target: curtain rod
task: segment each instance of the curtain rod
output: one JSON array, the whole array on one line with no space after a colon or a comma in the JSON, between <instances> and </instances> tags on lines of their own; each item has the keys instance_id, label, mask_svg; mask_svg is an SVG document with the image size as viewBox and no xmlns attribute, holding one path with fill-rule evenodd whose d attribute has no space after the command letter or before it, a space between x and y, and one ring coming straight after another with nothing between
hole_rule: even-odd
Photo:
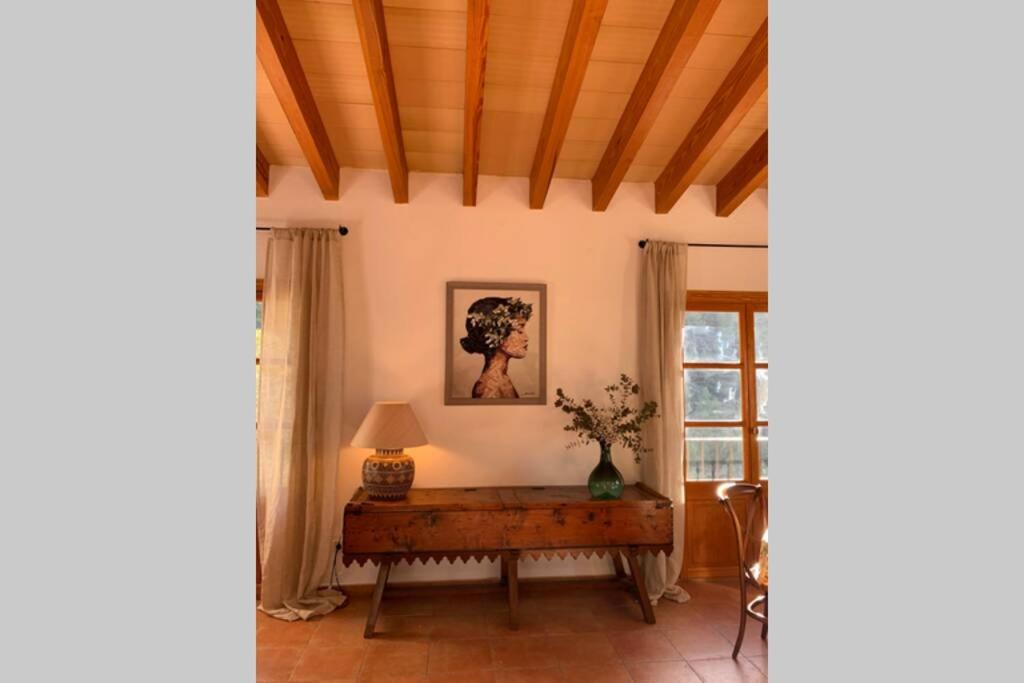
<instances>
[{"instance_id":1,"label":"curtain rod","mask_svg":"<svg viewBox=\"0 0 1024 683\"><path fill-rule=\"evenodd\" d=\"M339 233L343 236L347 235L349 232L349 228L345 226L338 226ZM272 227L257 226L256 229L258 231L269 231L275 229Z\"/></svg>"},{"instance_id":2,"label":"curtain rod","mask_svg":"<svg viewBox=\"0 0 1024 683\"><path fill-rule=\"evenodd\" d=\"M687 247L718 248L740 248L763 249L768 249L768 245L756 244L731 244L725 243L721 244L705 243L689 243ZM638 244L641 249L645 248L648 239L638 241Z\"/></svg>"},{"instance_id":3,"label":"curtain rod","mask_svg":"<svg viewBox=\"0 0 1024 683\"><path fill-rule=\"evenodd\" d=\"M729 244L725 243L721 244L703 243L689 243L687 247L712 248L740 248L767 249L769 245L753 244ZM349 228L345 226L338 226L339 233L343 236L349 234ZM274 227L259 226L255 227L257 231L271 231ZM646 246L647 240L640 240L638 243L639 247L642 249Z\"/></svg>"}]
</instances>

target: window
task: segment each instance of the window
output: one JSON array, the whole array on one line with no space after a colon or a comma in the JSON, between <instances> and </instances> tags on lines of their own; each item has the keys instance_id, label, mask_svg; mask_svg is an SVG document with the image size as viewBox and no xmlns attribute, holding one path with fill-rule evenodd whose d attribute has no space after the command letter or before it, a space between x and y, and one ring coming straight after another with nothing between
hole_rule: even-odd
<instances>
[{"instance_id":1,"label":"window","mask_svg":"<svg viewBox=\"0 0 1024 683\"><path fill-rule=\"evenodd\" d=\"M687 305L683 332L684 436L685 472L687 481L755 480L768 478L768 380L767 337L768 315L764 295L717 293L697 293Z\"/></svg>"},{"instance_id":2,"label":"window","mask_svg":"<svg viewBox=\"0 0 1024 683\"><path fill-rule=\"evenodd\" d=\"M257 279L256 286L256 321L255 344L256 376L256 403L257 419L258 421L259 399L260 367L261 340L262 330L263 306L262 289L263 281Z\"/></svg>"}]
</instances>

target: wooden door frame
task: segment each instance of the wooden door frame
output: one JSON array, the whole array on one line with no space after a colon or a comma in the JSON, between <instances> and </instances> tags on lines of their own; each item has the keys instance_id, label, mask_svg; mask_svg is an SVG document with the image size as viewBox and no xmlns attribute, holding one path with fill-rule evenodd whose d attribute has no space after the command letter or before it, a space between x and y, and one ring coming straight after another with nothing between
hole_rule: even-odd
<instances>
[{"instance_id":1,"label":"wooden door frame","mask_svg":"<svg viewBox=\"0 0 1024 683\"><path fill-rule=\"evenodd\" d=\"M756 363L755 333L753 322L754 312L768 312L768 292L695 290L687 293L686 311L735 312L739 315L740 363L729 366L741 372L741 422L721 426L741 427L744 458L742 481L763 484L767 496L767 480L760 480L760 455L757 447L756 430L758 424L756 410L756 372L758 367L767 368L767 363ZM735 559L730 557L715 565L693 565L693 545L703 541L696 517L687 513L685 523L683 576L687 578L707 578L736 575ZM722 481L685 481L686 463L684 459L684 488L688 513L715 500L715 491ZM716 364L687 364L680 363L681 382L684 369ZM732 548L732 537L723 541L723 549L727 551ZM685 459L685 417L680 437L684 444Z\"/></svg>"}]
</instances>

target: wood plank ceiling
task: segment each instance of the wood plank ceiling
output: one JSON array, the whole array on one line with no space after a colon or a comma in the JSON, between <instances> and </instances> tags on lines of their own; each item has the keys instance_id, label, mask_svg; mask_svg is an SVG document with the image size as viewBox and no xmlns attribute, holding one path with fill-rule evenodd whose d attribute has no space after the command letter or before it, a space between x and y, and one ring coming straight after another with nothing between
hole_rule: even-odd
<instances>
[{"instance_id":1,"label":"wood plank ceiling","mask_svg":"<svg viewBox=\"0 0 1024 683\"><path fill-rule=\"evenodd\" d=\"M593 179L595 211L607 208L620 181L654 183L660 178L656 211L667 212L689 185L728 185L719 189L718 215L727 215L766 180L767 83L766 68L767 0L274 0L259 0L258 5L277 4L335 157L341 167L389 169L396 201L407 201L407 171L461 173L466 163L464 204L476 204L474 157L478 174L531 177L530 206L542 207L551 163L555 178ZM294 105L275 91L278 65L261 53L256 61L257 154L274 165L323 166L324 153L302 139L304 129L285 113ZM596 35L588 34L586 20L597 24ZM584 44L566 42L578 36Z\"/></svg>"}]
</instances>

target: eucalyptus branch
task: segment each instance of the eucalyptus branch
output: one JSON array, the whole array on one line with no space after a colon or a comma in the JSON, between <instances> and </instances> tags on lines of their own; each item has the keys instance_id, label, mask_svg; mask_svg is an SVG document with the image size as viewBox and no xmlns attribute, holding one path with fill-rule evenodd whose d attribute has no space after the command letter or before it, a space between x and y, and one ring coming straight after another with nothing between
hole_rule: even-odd
<instances>
[{"instance_id":1,"label":"eucalyptus branch","mask_svg":"<svg viewBox=\"0 0 1024 683\"><path fill-rule=\"evenodd\" d=\"M632 451L636 462L640 462L641 454L652 450L643 446L641 427L647 420L657 417L657 402L648 400L638 407L640 386L623 373L618 383L605 386L611 405L598 407L590 398L579 401L566 395L561 388L557 388L555 406L572 417L570 423L564 427L565 431L574 432L578 438L568 444L567 449L595 441L609 445L620 444Z\"/></svg>"}]
</instances>

